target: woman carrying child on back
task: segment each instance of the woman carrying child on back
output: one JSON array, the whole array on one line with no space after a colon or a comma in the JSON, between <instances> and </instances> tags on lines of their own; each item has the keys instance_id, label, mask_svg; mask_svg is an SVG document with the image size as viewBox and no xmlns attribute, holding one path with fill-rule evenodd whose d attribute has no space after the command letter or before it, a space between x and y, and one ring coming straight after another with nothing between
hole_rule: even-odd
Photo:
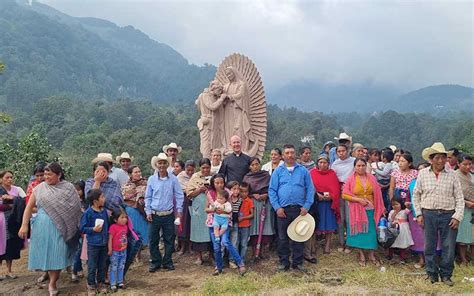
<instances>
[{"instance_id":1,"label":"woman carrying child on back","mask_svg":"<svg viewBox=\"0 0 474 296\"><path fill-rule=\"evenodd\" d=\"M394 227L399 227L399 234L395 241L389 249L389 252L387 257L388 261L393 259L394 249L400 249L400 263L404 264L407 257L407 251L410 246L414 245L409 226L408 219L408 215L410 210L406 208L405 203L400 197L394 197L391 201L392 210L390 212L388 218L390 224Z\"/></svg>"}]
</instances>

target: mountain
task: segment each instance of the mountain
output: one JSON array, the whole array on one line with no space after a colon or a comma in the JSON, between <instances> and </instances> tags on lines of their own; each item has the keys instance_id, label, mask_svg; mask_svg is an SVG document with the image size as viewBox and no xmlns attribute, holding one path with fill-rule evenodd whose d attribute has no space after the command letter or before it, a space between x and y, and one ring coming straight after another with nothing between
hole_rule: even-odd
<instances>
[{"instance_id":1,"label":"mountain","mask_svg":"<svg viewBox=\"0 0 474 296\"><path fill-rule=\"evenodd\" d=\"M317 111L329 113L332 112L336 113L343 112L360 112L365 113L382 109L381 102L394 100L399 95L403 92L392 87L374 84L370 82L355 84L344 84L326 83L315 81L301 80L303 81L292 82L273 92L269 93L268 97L273 101L271 102L283 106L293 106L301 110L310 111Z\"/></svg>"},{"instance_id":2,"label":"mountain","mask_svg":"<svg viewBox=\"0 0 474 296\"><path fill-rule=\"evenodd\" d=\"M331 84L312 81L299 81L291 83L267 95L273 102L281 106L293 106L301 110L310 111L319 111L329 113L354 112L365 113L388 110L394 110L400 112L423 112L443 114L449 111L464 111L469 110L474 111L474 88L457 85L442 85L430 86L406 93L398 89L369 82L356 84Z\"/></svg>"},{"instance_id":3,"label":"mountain","mask_svg":"<svg viewBox=\"0 0 474 296\"><path fill-rule=\"evenodd\" d=\"M431 112L443 113L447 111L474 111L474 88L466 87L458 85L436 85L427 87L414 91L408 93L399 97L398 101L399 108L395 110L405 111L426 112Z\"/></svg>"},{"instance_id":4,"label":"mountain","mask_svg":"<svg viewBox=\"0 0 474 296\"><path fill-rule=\"evenodd\" d=\"M185 58L170 47L151 39L145 34L131 26L121 27L107 21L91 18L75 18L62 13L46 5L33 1L30 6L27 1L1 0L0 5L0 58L6 65L6 70L0 78L0 103L18 106L22 106L40 98L60 94L64 94L81 98L95 97L106 98L129 97L135 98L146 97L159 102L189 101L194 99L213 77L216 70L214 66L206 65L202 67L189 64Z\"/></svg>"}]
</instances>

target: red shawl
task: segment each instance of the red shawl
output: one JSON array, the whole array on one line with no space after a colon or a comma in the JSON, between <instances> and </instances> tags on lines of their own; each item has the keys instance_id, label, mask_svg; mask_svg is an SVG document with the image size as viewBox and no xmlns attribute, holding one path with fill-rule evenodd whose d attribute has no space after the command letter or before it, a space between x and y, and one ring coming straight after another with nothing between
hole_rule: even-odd
<instances>
[{"instance_id":1,"label":"red shawl","mask_svg":"<svg viewBox=\"0 0 474 296\"><path fill-rule=\"evenodd\" d=\"M349 202L349 210L350 234L353 235L364 232L368 232L368 220L366 211L364 207L360 203L356 202ZM376 179L373 175L366 173L367 180L371 185L373 189L374 201L374 214L375 224L377 225L382 215L385 211L385 208L383 202L381 189ZM343 194L354 197L354 190L356 183L356 173L354 172L347 180L344 186L343 190Z\"/></svg>"},{"instance_id":2,"label":"red shawl","mask_svg":"<svg viewBox=\"0 0 474 296\"><path fill-rule=\"evenodd\" d=\"M317 192L328 192L332 198L331 208L335 213L338 225L341 221L340 208L340 199L341 189L339 181L335 172L330 169L322 171L315 168L310 171L311 177L314 185ZM315 202L317 200L315 197Z\"/></svg>"}]
</instances>

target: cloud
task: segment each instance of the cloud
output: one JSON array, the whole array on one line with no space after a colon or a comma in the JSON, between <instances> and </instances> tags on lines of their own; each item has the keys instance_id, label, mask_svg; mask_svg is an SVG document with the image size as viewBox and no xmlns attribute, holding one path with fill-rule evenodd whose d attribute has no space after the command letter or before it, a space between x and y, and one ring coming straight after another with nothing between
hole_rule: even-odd
<instances>
[{"instance_id":1,"label":"cloud","mask_svg":"<svg viewBox=\"0 0 474 296\"><path fill-rule=\"evenodd\" d=\"M72 16L92 16L110 20L122 26L133 25L154 39L172 46L191 62L197 64L211 63L217 65L224 57L233 52L240 52L252 58L258 67L266 85L276 88L294 80L314 80L332 83L354 83L365 81L390 85L406 89L413 89L432 84L456 83L470 86L474 85L473 40L473 3L469 1L434 1L418 2L396 1L229 1L156 1L40 0Z\"/></svg>"}]
</instances>

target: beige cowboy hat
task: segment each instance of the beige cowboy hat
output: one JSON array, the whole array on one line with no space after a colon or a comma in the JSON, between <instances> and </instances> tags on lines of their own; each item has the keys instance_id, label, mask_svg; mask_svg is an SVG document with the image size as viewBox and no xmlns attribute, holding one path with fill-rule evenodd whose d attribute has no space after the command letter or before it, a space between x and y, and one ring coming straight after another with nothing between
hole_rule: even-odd
<instances>
[{"instance_id":1,"label":"beige cowboy hat","mask_svg":"<svg viewBox=\"0 0 474 296\"><path fill-rule=\"evenodd\" d=\"M170 149L175 149L179 152L177 153L181 153L182 149L182 147L177 145L177 144L173 142L167 145L163 146L163 152L167 153L167 150Z\"/></svg>"},{"instance_id":2,"label":"beige cowboy hat","mask_svg":"<svg viewBox=\"0 0 474 296\"><path fill-rule=\"evenodd\" d=\"M340 133L339 136L340 137L334 137L334 139L339 141L340 140L350 140L348 141L352 142L352 137L347 134L348 133L342 132L344 133Z\"/></svg>"},{"instance_id":3,"label":"beige cowboy hat","mask_svg":"<svg viewBox=\"0 0 474 296\"><path fill-rule=\"evenodd\" d=\"M115 162L111 153L99 153L96 158L95 157L92 161L94 164L100 161L110 162L114 163Z\"/></svg>"},{"instance_id":4,"label":"beige cowboy hat","mask_svg":"<svg viewBox=\"0 0 474 296\"><path fill-rule=\"evenodd\" d=\"M290 239L297 242L304 242L310 239L313 234L315 230L315 220L309 213L303 216L299 216L289 225L287 229L287 233Z\"/></svg>"},{"instance_id":5,"label":"beige cowboy hat","mask_svg":"<svg viewBox=\"0 0 474 296\"><path fill-rule=\"evenodd\" d=\"M165 153L159 153L158 156L153 156L151 160L151 165L154 170L158 170L158 168L156 164L158 161L163 160L167 161L168 163L169 164L171 160L170 159Z\"/></svg>"},{"instance_id":6,"label":"beige cowboy hat","mask_svg":"<svg viewBox=\"0 0 474 296\"><path fill-rule=\"evenodd\" d=\"M123 152L121 155L116 157L116 162L119 163L123 159L130 159L128 160L133 161L134 157L129 155L129 153L127 152Z\"/></svg>"},{"instance_id":7,"label":"beige cowboy hat","mask_svg":"<svg viewBox=\"0 0 474 296\"><path fill-rule=\"evenodd\" d=\"M435 142L431 147L425 148L422 152L422 158L428 161L429 161L429 157L434 154L442 154L451 155L452 153L452 151L447 151L444 146L441 142Z\"/></svg>"}]
</instances>

